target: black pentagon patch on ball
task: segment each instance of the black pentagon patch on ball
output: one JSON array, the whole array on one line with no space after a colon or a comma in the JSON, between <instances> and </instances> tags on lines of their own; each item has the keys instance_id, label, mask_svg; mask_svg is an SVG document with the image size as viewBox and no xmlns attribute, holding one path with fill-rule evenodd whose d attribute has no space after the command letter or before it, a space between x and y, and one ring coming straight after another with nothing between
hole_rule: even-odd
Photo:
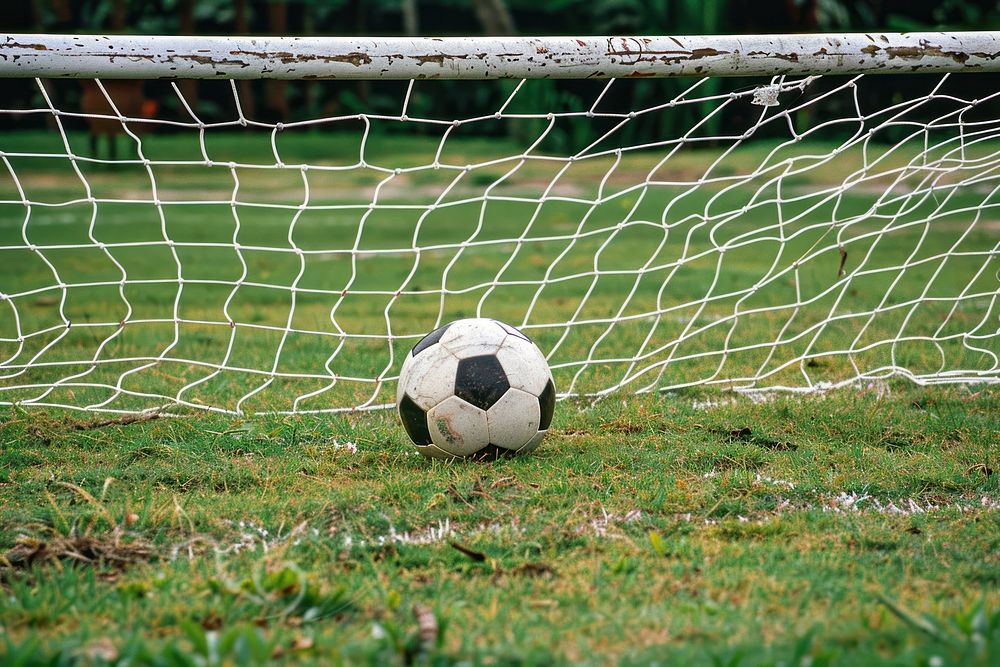
<instances>
[{"instance_id":1,"label":"black pentagon patch on ball","mask_svg":"<svg viewBox=\"0 0 1000 667\"><path fill-rule=\"evenodd\" d=\"M490 409L509 389L509 383L506 375L498 359L493 355L482 355L461 360L458 365L455 388L455 395L469 403L484 410Z\"/></svg>"},{"instance_id":2,"label":"black pentagon patch on ball","mask_svg":"<svg viewBox=\"0 0 1000 667\"><path fill-rule=\"evenodd\" d=\"M408 395L404 395L399 404L399 412L403 426L411 439L415 444L420 446L432 444L432 441L427 423L426 414Z\"/></svg>"},{"instance_id":3,"label":"black pentagon patch on ball","mask_svg":"<svg viewBox=\"0 0 1000 667\"><path fill-rule=\"evenodd\" d=\"M550 426L554 411L555 401L555 389L552 380L550 379L539 397L540 415L539 430L547 430Z\"/></svg>"},{"instance_id":4,"label":"black pentagon patch on ball","mask_svg":"<svg viewBox=\"0 0 1000 667\"><path fill-rule=\"evenodd\" d=\"M495 461L501 458L516 456L517 451L497 446L492 444L489 444L467 457L475 461Z\"/></svg>"},{"instance_id":5,"label":"black pentagon patch on ball","mask_svg":"<svg viewBox=\"0 0 1000 667\"><path fill-rule=\"evenodd\" d=\"M411 354L415 356L427 348L437 343L451 325L449 323L433 331L420 340L413 348Z\"/></svg>"}]
</instances>

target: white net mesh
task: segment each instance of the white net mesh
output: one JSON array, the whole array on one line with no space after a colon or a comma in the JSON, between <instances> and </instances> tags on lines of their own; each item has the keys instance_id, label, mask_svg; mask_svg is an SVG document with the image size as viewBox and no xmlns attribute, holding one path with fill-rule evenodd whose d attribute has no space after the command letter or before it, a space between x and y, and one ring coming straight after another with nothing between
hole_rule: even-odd
<instances>
[{"instance_id":1,"label":"white net mesh","mask_svg":"<svg viewBox=\"0 0 1000 667\"><path fill-rule=\"evenodd\" d=\"M0 110L6 120L47 119L47 130L0 133L0 272L0 402L126 413L163 406L235 412L310 412L376 408L390 403L402 355L430 329L458 317L491 316L523 328L548 355L561 397L715 386L743 391L810 391L898 375L920 383L998 381L1000 126L995 93L972 84L977 75L924 75L900 91L876 95L894 76L783 78L725 89L718 79L689 80L666 97L637 93L628 80L589 81L574 90L575 109L551 82L497 83L500 103L486 113L455 108L450 119L424 114L421 101L443 94L434 82L400 82L395 92L357 103L394 111L327 109L327 114L283 124L254 121L241 83L219 82L226 92L202 103L173 83L168 91L177 116L159 115L131 82L86 82L77 110L59 103L57 82L36 80L38 106ZM88 135L120 135L118 156L88 149Z\"/></svg>"}]
</instances>

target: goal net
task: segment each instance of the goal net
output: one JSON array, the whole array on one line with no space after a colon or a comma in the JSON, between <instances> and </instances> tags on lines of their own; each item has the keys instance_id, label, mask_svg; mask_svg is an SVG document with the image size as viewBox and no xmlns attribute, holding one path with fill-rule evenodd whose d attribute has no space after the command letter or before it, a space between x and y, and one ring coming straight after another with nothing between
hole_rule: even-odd
<instances>
[{"instance_id":1,"label":"goal net","mask_svg":"<svg viewBox=\"0 0 1000 667\"><path fill-rule=\"evenodd\" d=\"M403 356L422 335L449 320L478 316L500 319L523 329L546 353L561 397L678 390L815 391L899 377L918 383L996 383L1000 377L1000 57L1000 34L958 33L949 35L463 40L309 40L8 36L0 49L0 346L0 403L117 412L200 409L234 413L343 411L390 405Z\"/></svg>"}]
</instances>

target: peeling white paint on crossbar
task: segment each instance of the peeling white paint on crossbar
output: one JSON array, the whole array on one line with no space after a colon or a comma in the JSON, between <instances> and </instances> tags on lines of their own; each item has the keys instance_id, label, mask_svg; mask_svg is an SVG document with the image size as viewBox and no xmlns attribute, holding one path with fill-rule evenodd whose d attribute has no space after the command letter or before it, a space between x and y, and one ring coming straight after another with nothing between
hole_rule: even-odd
<instances>
[{"instance_id":1,"label":"peeling white paint on crossbar","mask_svg":"<svg viewBox=\"0 0 1000 667\"><path fill-rule=\"evenodd\" d=\"M692 76L750 76L844 74L868 72L929 72L1000 71L1000 31L954 32L671 37L599 37L431 38L156 36L5 34L0 42L0 77L68 78L305 79L389 79L598 78Z\"/></svg>"}]
</instances>

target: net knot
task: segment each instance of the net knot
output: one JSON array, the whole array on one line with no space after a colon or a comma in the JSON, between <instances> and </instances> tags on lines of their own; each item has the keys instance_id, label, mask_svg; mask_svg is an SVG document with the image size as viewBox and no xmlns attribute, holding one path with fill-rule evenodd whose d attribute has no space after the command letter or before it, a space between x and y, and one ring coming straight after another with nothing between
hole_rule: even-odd
<instances>
[{"instance_id":1,"label":"net knot","mask_svg":"<svg viewBox=\"0 0 1000 667\"><path fill-rule=\"evenodd\" d=\"M768 85L757 88L754 92L751 103L755 105L769 107L779 105L778 97L781 90L779 85Z\"/></svg>"}]
</instances>

